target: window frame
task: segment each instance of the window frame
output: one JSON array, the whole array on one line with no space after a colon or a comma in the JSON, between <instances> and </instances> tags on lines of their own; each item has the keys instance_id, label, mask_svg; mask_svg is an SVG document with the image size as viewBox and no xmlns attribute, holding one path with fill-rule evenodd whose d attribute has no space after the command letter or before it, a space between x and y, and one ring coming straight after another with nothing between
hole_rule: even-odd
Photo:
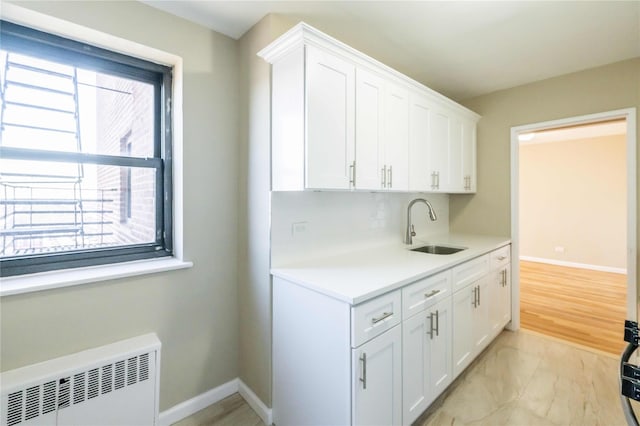
<instances>
[{"instance_id":1,"label":"window frame","mask_svg":"<svg viewBox=\"0 0 640 426\"><path fill-rule=\"evenodd\" d=\"M155 170L156 201L155 206L155 239L153 243L127 245L49 253L41 253L0 258L0 278L42 272L111 264L139 260L173 256L173 175L172 152L172 94L173 72L171 67L98 47L3 20L0 20L0 47L5 50L34 56L58 62L62 60L69 65L152 84L154 88L154 155L150 158L52 151L0 146L0 157L10 159L71 162L129 167L151 168Z\"/></svg>"}]
</instances>

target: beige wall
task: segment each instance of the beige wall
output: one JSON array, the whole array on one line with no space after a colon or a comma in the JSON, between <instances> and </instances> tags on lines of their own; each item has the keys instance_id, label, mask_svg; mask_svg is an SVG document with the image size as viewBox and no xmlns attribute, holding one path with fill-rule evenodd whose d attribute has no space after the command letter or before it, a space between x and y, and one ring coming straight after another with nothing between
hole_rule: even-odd
<instances>
[{"instance_id":1,"label":"beige wall","mask_svg":"<svg viewBox=\"0 0 640 426\"><path fill-rule=\"evenodd\" d=\"M637 58L579 72L553 78L497 92L467 100L462 103L482 116L478 126L478 191L476 195L451 195L450 200L450 225L453 232L474 232L483 234L510 235L510 128L515 126L632 107L640 111L640 58Z\"/></svg>"},{"instance_id":2,"label":"beige wall","mask_svg":"<svg viewBox=\"0 0 640 426\"><path fill-rule=\"evenodd\" d=\"M587 139L555 141L551 143L520 144L519 175L520 255L546 259L617 268L626 268L626 135L614 135ZM556 252L555 247L563 247L565 252Z\"/></svg>"},{"instance_id":3,"label":"beige wall","mask_svg":"<svg viewBox=\"0 0 640 426\"><path fill-rule=\"evenodd\" d=\"M238 376L237 247L238 108L237 97L237 43L229 38L137 2L80 2L17 2L21 6L181 56L184 63L184 256L195 264L191 269L8 297L0 299L1 317L1 367L3 371L148 332L156 332L162 342L162 359L160 409L164 410L232 379Z\"/></svg>"},{"instance_id":4,"label":"beige wall","mask_svg":"<svg viewBox=\"0 0 640 426\"><path fill-rule=\"evenodd\" d=\"M240 89L240 159L238 188L239 198L239 219L241 225L239 229L238 276L239 342L240 377L266 405L271 406L271 322L270 235L271 213L270 180L270 65L255 54L295 24L280 15L267 15L239 40Z\"/></svg>"}]
</instances>

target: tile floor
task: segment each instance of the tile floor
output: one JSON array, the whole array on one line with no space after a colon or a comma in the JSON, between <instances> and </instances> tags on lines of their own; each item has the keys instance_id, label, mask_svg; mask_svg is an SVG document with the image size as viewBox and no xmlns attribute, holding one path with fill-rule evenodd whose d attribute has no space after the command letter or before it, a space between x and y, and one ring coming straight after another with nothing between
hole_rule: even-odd
<instances>
[{"instance_id":1,"label":"tile floor","mask_svg":"<svg viewBox=\"0 0 640 426\"><path fill-rule=\"evenodd\" d=\"M585 350L525 331L515 332L505 331L499 336L414 425L425 426L455 425L526 426L602 425L607 426L626 425L621 408L618 387L618 359ZM222 426L239 425L255 426L263 424L256 413L236 394L193 415L176 424L180 426ZM635 405L636 411L640 416L640 406Z\"/></svg>"},{"instance_id":2,"label":"tile floor","mask_svg":"<svg viewBox=\"0 0 640 426\"><path fill-rule=\"evenodd\" d=\"M515 332L504 331L456 382L415 424L424 426L447 425L520 425L525 426L554 425L627 425L622 412L618 388L618 376L619 360L612 356L595 353L525 331Z\"/></svg>"}]
</instances>

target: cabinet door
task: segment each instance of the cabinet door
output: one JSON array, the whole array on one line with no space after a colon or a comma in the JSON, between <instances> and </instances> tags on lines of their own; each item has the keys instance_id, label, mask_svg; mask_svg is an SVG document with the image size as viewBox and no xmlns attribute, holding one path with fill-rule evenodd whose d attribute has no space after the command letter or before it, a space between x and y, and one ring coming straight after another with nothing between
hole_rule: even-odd
<instances>
[{"instance_id":1,"label":"cabinet door","mask_svg":"<svg viewBox=\"0 0 640 426\"><path fill-rule=\"evenodd\" d=\"M449 147L448 188L449 192L466 193L475 192L475 182L476 178L475 167L475 123L464 118L451 113L449 123L450 127L449 132Z\"/></svg>"},{"instance_id":2,"label":"cabinet door","mask_svg":"<svg viewBox=\"0 0 640 426\"><path fill-rule=\"evenodd\" d=\"M403 368L403 424L407 425L412 423L428 406L430 402L430 388L429 363L431 319L430 312L422 312L403 322L402 327L403 341L402 346Z\"/></svg>"},{"instance_id":3,"label":"cabinet door","mask_svg":"<svg viewBox=\"0 0 640 426\"><path fill-rule=\"evenodd\" d=\"M438 192L447 192L449 185L449 151L450 129L450 118L444 110L434 108L430 114L429 140L428 149L429 175L431 191Z\"/></svg>"},{"instance_id":4,"label":"cabinet door","mask_svg":"<svg viewBox=\"0 0 640 426\"><path fill-rule=\"evenodd\" d=\"M486 276L471 285L476 290L476 301L474 304L472 312L472 333L473 343L472 356L474 357L482 351L489 343L490 326L489 317L489 307L492 302L493 293L490 284L490 277Z\"/></svg>"},{"instance_id":5,"label":"cabinet door","mask_svg":"<svg viewBox=\"0 0 640 426\"><path fill-rule=\"evenodd\" d=\"M462 166L463 188L464 192L475 193L477 189L476 178L477 180L476 167L476 122L465 120L462 124L462 154Z\"/></svg>"},{"instance_id":6,"label":"cabinet door","mask_svg":"<svg viewBox=\"0 0 640 426\"><path fill-rule=\"evenodd\" d=\"M431 105L425 97L415 94L410 94L409 113L409 191L432 191L432 187L431 172L429 168L429 142Z\"/></svg>"},{"instance_id":7,"label":"cabinet door","mask_svg":"<svg viewBox=\"0 0 640 426\"><path fill-rule=\"evenodd\" d=\"M504 267L504 284L501 288L500 299L500 331L511 321L511 265L509 264Z\"/></svg>"},{"instance_id":8,"label":"cabinet door","mask_svg":"<svg viewBox=\"0 0 640 426\"><path fill-rule=\"evenodd\" d=\"M305 187L312 189L350 189L353 180L352 169L354 159L355 87L355 67L347 61L308 45L306 52L306 93L307 97L306 112L306 148Z\"/></svg>"},{"instance_id":9,"label":"cabinet door","mask_svg":"<svg viewBox=\"0 0 640 426\"><path fill-rule=\"evenodd\" d=\"M388 190L404 191L408 191L408 154L409 132L409 110L408 89L398 86L386 81L385 100L385 118L384 162L383 168L386 172L386 176L384 188Z\"/></svg>"},{"instance_id":10,"label":"cabinet door","mask_svg":"<svg viewBox=\"0 0 640 426\"><path fill-rule=\"evenodd\" d=\"M498 335L508 323L511 319L511 301L510 264L506 264L497 269L493 270L490 276L490 302L489 311L490 335L492 338Z\"/></svg>"},{"instance_id":11,"label":"cabinet door","mask_svg":"<svg viewBox=\"0 0 640 426\"><path fill-rule=\"evenodd\" d=\"M451 113L449 116L449 146L448 169L448 191L453 192L464 192L465 180L463 177L463 162L462 158L463 152L463 124L460 118Z\"/></svg>"},{"instance_id":12,"label":"cabinet door","mask_svg":"<svg viewBox=\"0 0 640 426\"><path fill-rule=\"evenodd\" d=\"M356 117L355 127L356 131L356 146L355 187L359 189L380 189L382 185L381 169L382 170L380 150L382 149L384 136L383 132L384 98L384 80L380 77L363 69L357 68L356 73L356 107L355 111Z\"/></svg>"},{"instance_id":13,"label":"cabinet door","mask_svg":"<svg viewBox=\"0 0 640 426\"><path fill-rule=\"evenodd\" d=\"M473 318L472 314L476 303L476 292L475 285L471 285L462 289L453 295L453 327L452 336L453 345L452 349L453 355L453 377L456 377L468 366L472 359L472 351L474 347L472 324Z\"/></svg>"},{"instance_id":14,"label":"cabinet door","mask_svg":"<svg viewBox=\"0 0 640 426\"><path fill-rule=\"evenodd\" d=\"M353 392L353 425L399 425L402 420L402 351L401 346L402 342L401 327L397 326L357 348L352 350Z\"/></svg>"},{"instance_id":15,"label":"cabinet door","mask_svg":"<svg viewBox=\"0 0 640 426\"><path fill-rule=\"evenodd\" d=\"M403 424L411 424L446 388L452 381L452 304L451 296L403 322Z\"/></svg>"},{"instance_id":16,"label":"cabinet door","mask_svg":"<svg viewBox=\"0 0 640 426\"><path fill-rule=\"evenodd\" d=\"M430 309L431 319L435 313L435 335L430 336L429 364L428 368L429 374L429 383L431 391L431 396L429 404L439 395L445 390L452 380L452 299L448 298L440 302Z\"/></svg>"}]
</instances>

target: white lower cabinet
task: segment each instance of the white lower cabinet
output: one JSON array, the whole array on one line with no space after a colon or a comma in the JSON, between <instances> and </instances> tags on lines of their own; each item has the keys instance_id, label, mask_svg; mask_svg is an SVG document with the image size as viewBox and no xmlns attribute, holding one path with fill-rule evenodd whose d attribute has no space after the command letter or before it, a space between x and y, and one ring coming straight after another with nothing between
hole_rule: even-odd
<instances>
[{"instance_id":1,"label":"white lower cabinet","mask_svg":"<svg viewBox=\"0 0 640 426\"><path fill-rule=\"evenodd\" d=\"M489 285L491 286L491 297L489 309L490 331L491 336L497 335L511 319L511 282L510 263L500 268L491 272Z\"/></svg>"},{"instance_id":2,"label":"white lower cabinet","mask_svg":"<svg viewBox=\"0 0 640 426\"><path fill-rule=\"evenodd\" d=\"M403 424L409 425L418 418L428 407L433 401L452 382L451 350L452 346L451 323L451 296L424 311L404 321L402 325L403 341Z\"/></svg>"},{"instance_id":3,"label":"white lower cabinet","mask_svg":"<svg viewBox=\"0 0 640 426\"><path fill-rule=\"evenodd\" d=\"M453 302L452 310L453 308L452 357L453 377L457 377L470 363L473 358L473 333L472 329L473 319L473 312L475 300L475 292L470 285L455 293L452 298Z\"/></svg>"},{"instance_id":4,"label":"white lower cabinet","mask_svg":"<svg viewBox=\"0 0 640 426\"><path fill-rule=\"evenodd\" d=\"M273 276L273 419L276 426L299 425L408 425L415 421L429 406L490 342L510 320L510 251L508 245L492 252L356 305L352 305L285 279Z\"/></svg>"},{"instance_id":5,"label":"white lower cabinet","mask_svg":"<svg viewBox=\"0 0 640 426\"><path fill-rule=\"evenodd\" d=\"M401 361L402 355L402 339L400 326L396 326L359 347L352 350L353 392L353 425L399 425L402 421L402 366Z\"/></svg>"},{"instance_id":6,"label":"white lower cabinet","mask_svg":"<svg viewBox=\"0 0 640 426\"><path fill-rule=\"evenodd\" d=\"M489 283L489 277L483 277L472 285L475 290L476 301L472 306L471 316L472 326L472 338L473 346L472 353L474 358L478 354L488 345L490 332L491 328L489 316L489 307L492 302L493 294L491 294Z\"/></svg>"},{"instance_id":7,"label":"white lower cabinet","mask_svg":"<svg viewBox=\"0 0 640 426\"><path fill-rule=\"evenodd\" d=\"M488 344L490 340L489 306L492 296L489 292L489 281L487 277L483 277L460 290L453 295L453 376L457 377Z\"/></svg>"}]
</instances>

